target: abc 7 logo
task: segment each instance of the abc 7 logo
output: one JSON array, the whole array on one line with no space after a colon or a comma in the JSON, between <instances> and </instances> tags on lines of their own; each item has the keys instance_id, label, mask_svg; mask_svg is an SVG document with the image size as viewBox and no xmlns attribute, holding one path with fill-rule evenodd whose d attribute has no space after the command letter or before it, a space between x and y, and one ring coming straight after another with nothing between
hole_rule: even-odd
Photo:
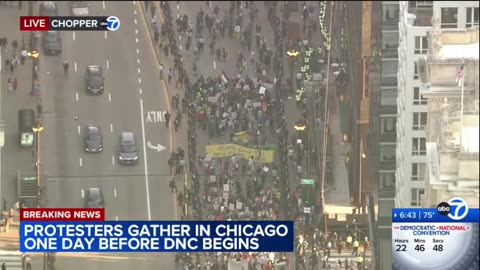
<instances>
[{"instance_id":1,"label":"abc 7 logo","mask_svg":"<svg viewBox=\"0 0 480 270\"><path fill-rule=\"evenodd\" d=\"M107 23L107 30L111 31L115 31L119 29L120 25L120 21L117 17L113 16L111 16L106 19Z\"/></svg>"},{"instance_id":2,"label":"abc 7 logo","mask_svg":"<svg viewBox=\"0 0 480 270\"><path fill-rule=\"evenodd\" d=\"M469 210L468 206L465 200L461 198L456 197L451 199L447 202L442 202L437 206L437 210L440 215L447 216L451 219L454 220L460 220L464 219L467 215Z\"/></svg>"}]
</instances>

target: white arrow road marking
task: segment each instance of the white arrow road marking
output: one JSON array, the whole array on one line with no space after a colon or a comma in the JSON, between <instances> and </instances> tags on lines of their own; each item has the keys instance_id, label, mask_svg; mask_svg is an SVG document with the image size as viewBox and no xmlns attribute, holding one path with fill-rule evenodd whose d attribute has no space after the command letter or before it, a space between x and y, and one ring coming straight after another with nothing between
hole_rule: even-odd
<instances>
[{"instance_id":1,"label":"white arrow road marking","mask_svg":"<svg viewBox=\"0 0 480 270\"><path fill-rule=\"evenodd\" d=\"M167 148L159 144L155 145L154 145L149 141L148 140L147 145L148 147L157 151L158 152L159 152L166 149Z\"/></svg>"},{"instance_id":2,"label":"white arrow road marking","mask_svg":"<svg viewBox=\"0 0 480 270\"><path fill-rule=\"evenodd\" d=\"M84 189L81 189L81 197L84 198L85 196L85 194Z\"/></svg>"}]
</instances>

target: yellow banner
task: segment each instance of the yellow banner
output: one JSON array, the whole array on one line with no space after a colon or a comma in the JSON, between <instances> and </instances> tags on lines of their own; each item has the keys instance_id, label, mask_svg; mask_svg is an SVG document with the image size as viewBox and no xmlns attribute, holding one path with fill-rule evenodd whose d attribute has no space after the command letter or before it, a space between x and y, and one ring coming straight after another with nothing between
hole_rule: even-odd
<instances>
[{"instance_id":1,"label":"yellow banner","mask_svg":"<svg viewBox=\"0 0 480 270\"><path fill-rule=\"evenodd\" d=\"M264 163L273 163L274 150L260 150L249 148L244 147L234 144L223 144L221 145L206 145L206 152L211 156L209 157L215 158L230 157L236 154L242 158L249 159L253 156L253 159L259 162Z\"/></svg>"},{"instance_id":2,"label":"yellow banner","mask_svg":"<svg viewBox=\"0 0 480 270\"><path fill-rule=\"evenodd\" d=\"M239 140L243 140L248 139L249 135L247 131L244 131L240 132L234 133L234 137Z\"/></svg>"}]
</instances>

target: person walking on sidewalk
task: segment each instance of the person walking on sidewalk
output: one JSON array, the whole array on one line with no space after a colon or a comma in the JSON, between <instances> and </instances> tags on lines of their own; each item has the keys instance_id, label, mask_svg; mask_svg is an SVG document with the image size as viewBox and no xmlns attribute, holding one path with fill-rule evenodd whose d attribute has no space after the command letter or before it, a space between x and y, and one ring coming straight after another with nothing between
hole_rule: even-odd
<instances>
[{"instance_id":1,"label":"person walking on sidewalk","mask_svg":"<svg viewBox=\"0 0 480 270\"><path fill-rule=\"evenodd\" d=\"M171 116L169 112L167 112L169 111L165 112L164 116L165 120L165 124L167 128L169 128L169 124L170 116Z\"/></svg>"},{"instance_id":2,"label":"person walking on sidewalk","mask_svg":"<svg viewBox=\"0 0 480 270\"><path fill-rule=\"evenodd\" d=\"M160 76L160 80L163 80L164 79L163 68L163 64L160 64L159 69Z\"/></svg>"},{"instance_id":3,"label":"person walking on sidewalk","mask_svg":"<svg viewBox=\"0 0 480 270\"><path fill-rule=\"evenodd\" d=\"M9 77L8 80L8 90L11 94L14 90L13 89L13 85L11 77Z\"/></svg>"},{"instance_id":4,"label":"person walking on sidewalk","mask_svg":"<svg viewBox=\"0 0 480 270\"><path fill-rule=\"evenodd\" d=\"M160 32L159 34L158 28L155 28L154 33L154 43L157 44L159 40Z\"/></svg>"},{"instance_id":5,"label":"person walking on sidewalk","mask_svg":"<svg viewBox=\"0 0 480 270\"><path fill-rule=\"evenodd\" d=\"M17 78L14 78L13 83L13 91L15 92L17 90L18 86L18 82Z\"/></svg>"},{"instance_id":6,"label":"person walking on sidewalk","mask_svg":"<svg viewBox=\"0 0 480 270\"><path fill-rule=\"evenodd\" d=\"M168 73L168 84L170 84L172 80L173 77L172 68L169 68Z\"/></svg>"},{"instance_id":7,"label":"person walking on sidewalk","mask_svg":"<svg viewBox=\"0 0 480 270\"><path fill-rule=\"evenodd\" d=\"M31 260L29 256L30 255L26 255L25 260L26 266L26 270L32 270L31 264Z\"/></svg>"},{"instance_id":8,"label":"person walking on sidewalk","mask_svg":"<svg viewBox=\"0 0 480 270\"><path fill-rule=\"evenodd\" d=\"M171 190L172 193L176 193L177 189L176 183L175 180L175 176L173 176L169 184L169 186Z\"/></svg>"}]
</instances>

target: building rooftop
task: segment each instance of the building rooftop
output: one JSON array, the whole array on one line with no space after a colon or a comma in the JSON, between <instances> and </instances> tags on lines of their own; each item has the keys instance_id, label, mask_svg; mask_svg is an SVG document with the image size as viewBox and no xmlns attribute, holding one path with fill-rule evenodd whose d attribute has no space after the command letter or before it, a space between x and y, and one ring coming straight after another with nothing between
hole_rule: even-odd
<instances>
[{"instance_id":1,"label":"building rooftop","mask_svg":"<svg viewBox=\"0 0 480 270\"><path fill-rule=\"evenodd\" d=\"M417 5L416 1L408 1L408 13L411 14L415 15L413 22L413 26L422 26L426 27L428 26L432 26L433 6L433 0L431 4L432 5ZM430 1L425 1L428 2Z\"/></svg>"}]
</instances>

